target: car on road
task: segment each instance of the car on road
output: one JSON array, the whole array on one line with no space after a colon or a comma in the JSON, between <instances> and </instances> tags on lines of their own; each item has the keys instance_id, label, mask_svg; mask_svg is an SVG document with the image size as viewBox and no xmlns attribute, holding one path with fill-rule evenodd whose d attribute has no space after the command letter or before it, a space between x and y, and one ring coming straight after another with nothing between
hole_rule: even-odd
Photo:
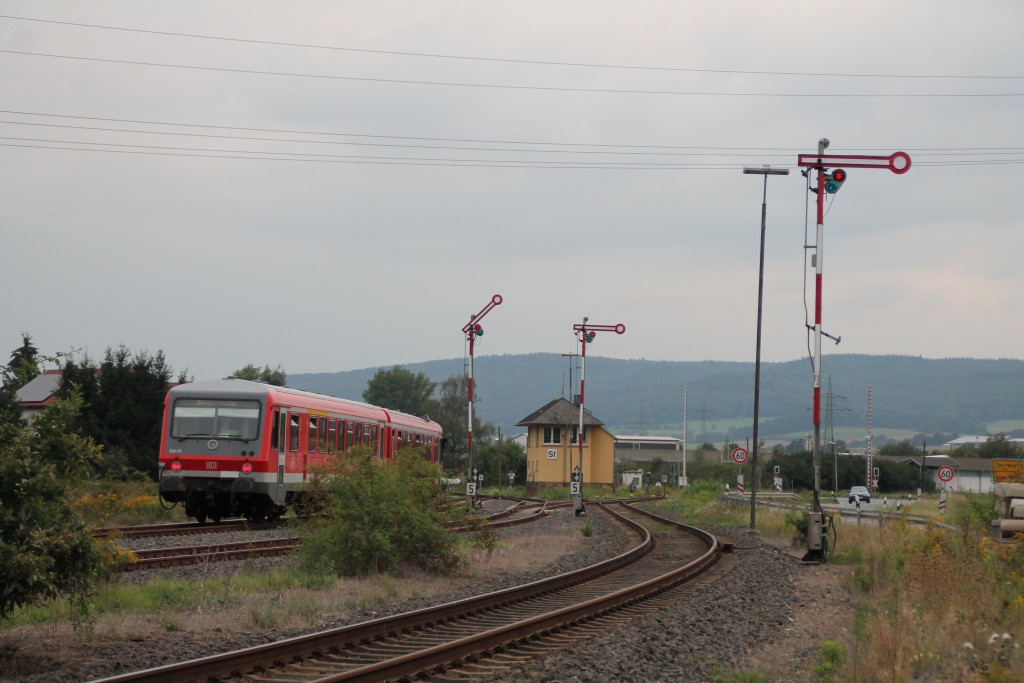
<instances>
[{"instance_id":1,"label":"car on road","mask_svg":"<svg viewBox=\"0 0 1024 683\"><path fill-rule=\"evenodd\" d=\"M849 503L854 503L857 499L859 497L860 502L866 503L870 503L870 491L864 486L855 486L850 489L848 500Z\"/></svg>"}]
</instances>

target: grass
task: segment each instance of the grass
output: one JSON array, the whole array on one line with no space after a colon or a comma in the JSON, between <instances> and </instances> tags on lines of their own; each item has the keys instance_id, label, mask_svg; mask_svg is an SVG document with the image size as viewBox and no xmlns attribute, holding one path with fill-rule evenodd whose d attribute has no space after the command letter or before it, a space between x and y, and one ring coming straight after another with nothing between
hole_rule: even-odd
<instances>
[{"instance_id":1,"label":"grass","mask_svg":"<svg viewBox=\"0 0 1024 683\"><path fill-rule=\"evenodd\" d=\"M883 524L840 524L837 545L828 562L849 569L842 587L854 607L852 619L835 627L841 638L831 641L832 633L822 633L814 671L819 680L858 683L923 680L955 680L970 683L1024 683L1024 545L1001 545L990 540L988 521L993 502L984 496L958 495L949 499L950 512L942 521L956 525L952 531L934 524L914 526L894 515ZM19 609L0 624L0 632L38 625L80 640L129 638L142 633L212 630L227 622L251 629L315 626L322 614L358 610L371 612L378 606L445 589L452 579L412 572L397 579L385 575L356 579L339 579L293 569L259 573L242 570L230 575L212 575L189 581L157 579L135 586L114 582L104 585L86 605L59 600ZM586 543L590 521L582 520L579 534L561 538L526 536L485 547L464 545L472 569L457 578L469 589L482 578L504 571L536 568ZM722 504L719 483L698 481L652 506L667 516L692 524L749 526L749 505ZM132 502L146 493L129 484L105 500L96 490L77 493L82 509L92 511L94 522L109 525L146 507ZM793 527L785 512L759 508L757 529L767 535L792 536ZM725 682L776 680L772 671L720 670L713 680ZM905 512L932 516L937 510L937 495L903 507ZM568 497L565 490L552 497ZM608 494L595 490L587 495Z\"/></svg>"},{"instance_id":2,"label":"grass","mask_svg":"<svg viewBox=\"0 0 1024 683\"><path fill-rule=\"evenodd\" d=\"M951 530L935 524L913 525L895 515L883 524L839 524L838 543L828 562L850 570L842 587L854 604L852 624L838 624L835 632L842 640L827 640L831 634L823 633L813 671L819 681L847 681L855 683L926 680L961 681L965 683L1024 683L1024 561L1024 543L1013 545L997 544L990 538L989 523L992 501L989 497L969 494L950 496L948 516L939 518L937 494L903 506L903 512L929 516L955 527ZM655 505L661 512L690 524L749 526L749 506L721 504L718 485L699 483ZM793 535L792 521L799 518L762 509L757 512L758 529L764 534ZM775 671L720 670L713 679L720 682L778 680Z\"/></svg>"},{"instance_id":3,"label":"grass","mask_svg":"<svg viewBox=\"0 0 1024 683\"><path fill-rule=\"evenodd\" d=\"M87 525L95 527L122 526L163 522L177 522L188 521L181 506L168 510L161 506L158 494L157 484L153 482L127 482L87 481L74 487L70 494L72 508Z\"/></svg>"},{"instance_id":4,"label":"grass","mask_svg":"<svg viewBox=\"0 0 1024 683\"><path fill-rule=\"evenodd\" d=\"M1011 420L1004 420L988 423L985 426L988 433L992 434L1005 433L1017 430L1024 429L1024 420L1018 419L1013 419Z\"/></svg>"}]
</instances>

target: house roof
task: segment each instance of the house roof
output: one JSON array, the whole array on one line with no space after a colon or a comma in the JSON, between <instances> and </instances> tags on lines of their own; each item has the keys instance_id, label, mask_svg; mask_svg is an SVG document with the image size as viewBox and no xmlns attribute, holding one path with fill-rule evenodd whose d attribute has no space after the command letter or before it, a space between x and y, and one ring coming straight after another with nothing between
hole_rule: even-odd
<instances>
[{"instance_id":1,"label":"house roof","mask_svg":"<svg viewBox=\"0 0 1024 683\"><path fill-rule=\"evenodd\" d=\"M17 390L16 394L18 402L25 406L43 405L54 397L60 384L62 374L62 370L48 370L39 375Z\"/></svg>"},{"instance_id":2,"label":"house roof","mask_svg":"<svg viewBox=\"0 0 1024 683\"><path fill-rule=\"evenodd\" d=\"M515 424L518 426L579 425L580 407L563 398L559 398L552 401ZM603 422L593 417L591 413L584 408L584 426L588 425L603 426Z\"/></svg>"},{"instance_id":3,"label":"house roof","mask_svg":"<svg viewBox=\"0 0 1024 683\"><path fill-rule=\"evenodd\" d=\"M986 443L989 437L988 435L965 435L944 443L943 447L953 447L963 445L982 445Z\"/></svg>"},{"instance_id":4,"label":"house roof","mask_svg":"<svg viewBox=\"0 0 1024 683\"><path fill-rule=\"evenodd\" d=\"M961 457L955 459L947 455L926 455L925 460L925 468L930 472L934 472L939 468L947 465L960 472L992 472L992 459L982 458L967 458ZM915 467L921 467L921 456L914 457L908 456L875 456L877 459L905 463Z\"/></svg>"}]
</instances>

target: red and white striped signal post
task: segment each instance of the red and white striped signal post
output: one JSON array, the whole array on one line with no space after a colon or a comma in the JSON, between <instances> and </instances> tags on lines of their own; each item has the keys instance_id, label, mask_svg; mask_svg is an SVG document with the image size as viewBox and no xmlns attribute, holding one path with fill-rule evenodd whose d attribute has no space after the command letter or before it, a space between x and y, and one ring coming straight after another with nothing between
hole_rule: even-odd
<instances>
[{"instance_id":1,"label":"red and white striped signal post","mask_svg":"<svg viewBox=\"0 0 1024 683\"><path fill-rule=\"evenodd\" d=\"M831 144L827 138L821 138L818 143L817 154L799 154L797 162L799 166L817 170L816 186L810 189L817 194L817 226L814 258L815 278L814 360L813 367L813 421L814 427L813 454L814 484L812 517L817 515L820 528L824 528L824 516L820 503L820 396L821 374L821 336L827 336L838 344L841 338L822 333L822 315L823 227L825 195L836 193L846 180L848 175L845 168L883 169L898 174L906 173L911 167L911 158L905 152L896 152L887 156L863 155L825 155L825 149ZM805 559L821 559L823 544L820 539L812 539L809 532L809 549ZM809 524L809 530L815 525Z\"/></svg>"},{"instance_id":2,"label":"red and white striped signal post","mask_svg":"<svg viewBox=\"0 0 1024 683\"><path fill-rule=\"evenodd\" d=\"M573 329L581 344L580 400L579 423L577 435L579 461L578 466L579 480L579 487L575 487L581 492L583 483L583 438L585 370L586 349L588 344L593 342L597 332L601 331L608 332L614 332L620 335L624 333L626 329L623 324L611 325L604 325L588 324L589 317L583 317L583 324L574 324ZM582 507L582 493L577 506L577 515ZM570 470L572 470L572 464L570 455Z\"/></svg>"},{"instance_id":3,"label":"red and white striped signal post","mask_svg":"<svg viewBox=\"0 0 1024 683\"><path fill-rule=\"evenodd\" d=\"M467 413L468 417L467 446L467 476L473 476L472 463L472 457L473 443L472 439L473 429L473 396L474 382L473 377L474 355L474 347L475 337L483 335L483 329L479 322L491 309L502 303L503 299L500 294L495 294L485 307L475 315L471 316L470 321L462 329L463 334L466 335L469 347L468 384L468 406ZM467 495L475 496L476 481L474 476L472 486L467 485Z\"/></svg>"}]
</instances>

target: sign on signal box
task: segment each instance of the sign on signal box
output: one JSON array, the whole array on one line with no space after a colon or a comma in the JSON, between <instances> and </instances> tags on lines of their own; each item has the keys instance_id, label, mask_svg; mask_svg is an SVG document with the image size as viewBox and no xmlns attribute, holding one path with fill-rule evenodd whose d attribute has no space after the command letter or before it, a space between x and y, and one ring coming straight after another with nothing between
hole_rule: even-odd
<instances>
[{"instance_id":1,"label":"sign on signal box","mask_svg":"<svg viewBox=\"0 0 1024 683\"><path fill-rule=\"evenodd\" d=\"M741 447L738 447L732 451L732 458L734 462L741 465L747 462L748 456L747 450Z\"/></svg>"},{"instance_id":2,"label":"sign on signal box","mask_svg":"<svg viewBox=\"0 0 1024 683\"><path fill-rule=\"evenodd\" d=\"M997 459L992 461L992 466L993 482L1000 483L1024 483L1024 460L1015 460Z\"/></svg>"}]
</instances>

